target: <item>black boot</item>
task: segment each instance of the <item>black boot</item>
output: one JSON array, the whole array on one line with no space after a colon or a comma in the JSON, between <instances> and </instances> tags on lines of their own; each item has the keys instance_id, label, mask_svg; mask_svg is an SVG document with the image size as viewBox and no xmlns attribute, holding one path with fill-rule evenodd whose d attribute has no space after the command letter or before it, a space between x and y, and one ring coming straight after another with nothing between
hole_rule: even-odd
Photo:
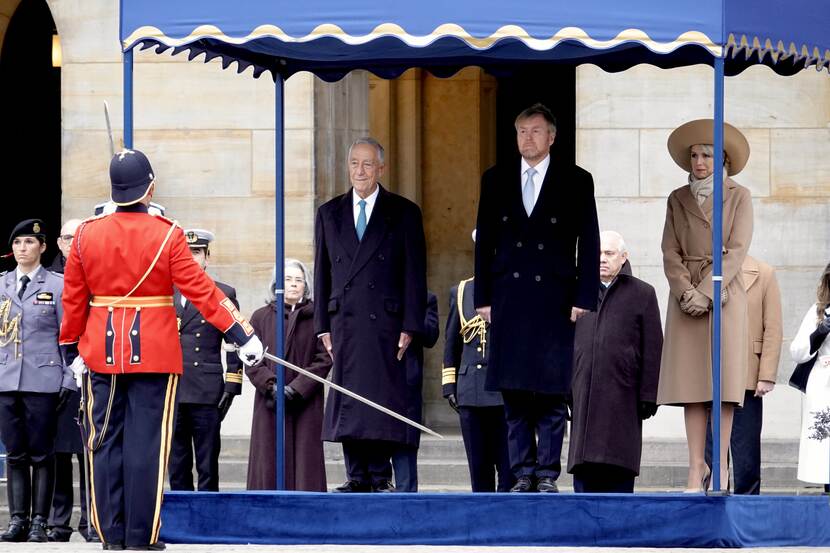
<instances>
[{"instance_id":1,"label":"black boot","mask_svg":"<svg viewBox=\"0 0 830 553\"><path fill-rule=\"evenodd\" d=\"M22 466L10 464L6 467L8 472L7 491L10 514L10 523L7 531L0 536L0 540L8 542L21 542L27 539L29 528L29 523L31 492L31 483L28 464Z\"/></svg>"},{"instance_id":2,"label":"black boot","mask_svg":"<svg viewBox=\"0 0 830 553\"><path fill-rule=\"evenodd\" d=\"M27 541L32 542L44 542L48 541L47 529L48 517L51 507L54 490L54 483L55 471L54 458L49 458L43 462L33 466L32 477L32 510L33 518Z\"/></svg>"}]
</instances>

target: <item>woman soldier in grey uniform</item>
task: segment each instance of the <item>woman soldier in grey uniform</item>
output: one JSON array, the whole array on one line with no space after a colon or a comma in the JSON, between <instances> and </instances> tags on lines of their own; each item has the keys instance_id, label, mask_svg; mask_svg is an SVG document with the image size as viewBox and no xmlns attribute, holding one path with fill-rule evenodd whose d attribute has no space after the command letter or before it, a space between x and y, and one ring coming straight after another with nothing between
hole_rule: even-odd
<instances>
[{"instance_id":1,"label":"woman soldier in grey uniform","mask_svg":"<svg viewBox=\"0 0 830 553\"><path fill-rule=\"evenodd\" d=\"M8 494L10 521L8 530L0 536L1 541L47 542L46 528L54 487L54 446L56 427L56 411L75 388L71 370L63 365L58 345L58 336L62 315L63 277L44 269L39 262L46 248L43 222L37 219L21 221L13 230L9 242L17 264L16 270L0 275L0 436L7 450Z\"/></svg>"}]
</instances>

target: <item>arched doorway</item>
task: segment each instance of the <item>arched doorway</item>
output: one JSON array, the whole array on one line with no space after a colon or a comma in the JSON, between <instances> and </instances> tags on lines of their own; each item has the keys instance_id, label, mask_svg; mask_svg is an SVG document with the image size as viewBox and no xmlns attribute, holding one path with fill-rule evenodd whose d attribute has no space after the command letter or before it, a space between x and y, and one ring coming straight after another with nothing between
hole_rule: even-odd
<instances>
[{"instance_id":1,"label":"arched doorway","mask_svg":"<svg viewBox=\"0 0 830 553\"><path fill-rule=\"evenodd\" d=\"M61 153L60 68L52 66L53 35L56 31L54 20L45 0L2 0L0 4L0 12L11 15L5 35L0 34L0 119L2 123L0 134L0 194L2 209L0 220L0 253L9 252L8 237L13 226L22 219L36 217L45 220L48 248L42 261L47 267L57 252L56 239L61 225ZM0 269L7 270L15 266L13 258L4 258L0 263Z\"/></svg>"}]
</instances>

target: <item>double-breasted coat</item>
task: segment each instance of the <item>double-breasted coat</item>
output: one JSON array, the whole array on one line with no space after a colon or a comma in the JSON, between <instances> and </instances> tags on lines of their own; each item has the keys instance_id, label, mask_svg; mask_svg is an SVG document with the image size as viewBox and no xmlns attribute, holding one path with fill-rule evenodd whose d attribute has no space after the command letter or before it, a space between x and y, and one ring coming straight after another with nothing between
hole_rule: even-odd
<instances>
[{"instance_id":1,"label":"double-breasted coat","mask_svg":"<svg viewBox=\"0 0 830 553\"><path fill-rule=\"evenodd\" d=\"M747 292L747 305L749 338L748 365L746 390L755 390L759 380L776 382L783 337L782 308L780 291L773 267L759 260L747 255L742 268L744 286Z\"/></svg>"},{"instance_id":2,"label":"double-breasted coat","mask_svg":"<svg viewBox=\"0 0 830 553\"><path fill-rule=\"evenodd\" d=\"M436 295L428 291L423 334L416 336L408 348L405 355L408 400L406 412L401 414L417 422L422 422L423 410L423 396L424 348L432 348L436 343L440 335L438 309L438 301ZM419 446L420 442L421 431L408 425L407 430L408 434L407 443Z\"/></svg>"},{"instance_id":3,"label":"double-breasted coat","mask_svg":"<svg viewBox=\"0 0 830 553\"><path fill-rule=\"evenodd\" d=\"M226 369L223 369L221 357L223 334L206 320L192 302L188 301L182 307L182 295L177 289L174 294L174 301L179 327L179 332L183 358L183 372L178 386L177 395L177 402L217 406L224 391L238 396L241 392L243 367L236 352L226 352ZM216 285L238 309L235 288L215 280Z\"/></svg>"},{"instance_id":4,"label":"double-breasted coat","mask_svg":"<svg viewBox=\"0 0 830 553\"><path fill-rule=\"evenodd\" d=\"M709 196L703 204L699 206L687 185L672 192L668 199L667 212L662 241L664 269L670 287L658 395L659 404L682 404L712 401L711 337L712 327L712 310L700 317L694 317L683 312L680 307L680 300L686 291L694 287L713 300L712 264L712 229L713 195ZM723 287L727 293L727 300L722 309L722 397L723 402L742 403L747 380L747 303L741 268L751 242L753 227L753 213L750 190L726 178L723 191Z\"/></svg>"},{"instance_id":5,"label":"double-breasted coat","mask_svg":"<svg viewBox=\"0 0 830 553\"><path fill-rule=\"evenodd\" d=\"M286 489L302 491L326 491L326 479L323 447L321 438L323 415L323 386L311 379L285 368L285 383L293 388L301 397L300 404L288 406L285 412L285 454ZM275 383L275 364L267 359L245 370L255 390L247 483L247 489L276 489L275 462L275 402L268 393ZM312 302L303 301L293 308L284 306L285 359L324 378L328 376L332 364L331 359L314 332L313 314L314 306ZM276 323L276 309L273 303L257 309L251 317L251 324L269 351L275 351Z\"/></svg>"},{"instance_id":6,"label":"double-breasted coat","mask_svg":"<svg viewBox=\"0 0 830 553\"><path fill-rule=\"evenodd\" d=\"M606 290L602 290L597 312L587 314L576 322L573 385L573 415L568 462L569 473L584 462L614 465L639 474L642 443L642 422L639 416L638 406L640 402L656 402L662 343L661 319L656 294L652 286L632 275L627 261L621 271Z\"/></svg>"},{"instance_id":7,"label":"double-breasted coat","mask_svg":"<svg viewBox=\"0 0 830 553\"><path fill-rule=\"evenodd\" d=\"M475 307L491 306L491 338L487 384L489 390L521 390L552 394L567 394L570 390L572 365L574 325L570 320L572 306L594 311L596 307L599 279L599 234L592 176L578 166L551 162L532 213L528 217L522 202L521 161L513 162L486 170L482 178L475 251ZM529 297L532 301L516 301Z\"/></svg>"},{"instance_id":8,"label":"double-breasted coat","mask_svg":"<svg viewBox=\"0 0 830 553\"><path fill-rule=\"evenodd\" d=\"M354 224L352 190L333 199L318 208L315 229L315 325L317 334L331 332L334 361L332 381L399 413L407 412L408 402L405 362L397 359L399 337L402 331L416 335L423 334L426 291L426 246L420 209L412 202L381 187L362 240L358 240ZM405 424L340 393L333 392L328 395L324 419L323 439L329 441L358 440L381 440L416 445Z\"/></svg>"}]
</instances>

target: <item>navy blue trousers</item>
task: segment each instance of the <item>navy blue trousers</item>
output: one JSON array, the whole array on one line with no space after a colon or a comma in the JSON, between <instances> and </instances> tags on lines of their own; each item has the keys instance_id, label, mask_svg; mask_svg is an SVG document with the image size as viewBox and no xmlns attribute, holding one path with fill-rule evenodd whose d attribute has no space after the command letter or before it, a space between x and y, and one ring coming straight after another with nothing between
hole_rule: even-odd
<instances>
[{"instance_id":1,"label":"navy blue trousers","mask_svg":"<svg viewBox=\"0 0 830 553\"><path fill-rule=\"evenodd\" d=\"M760 494L761 480L761 436L763 417L763 399L754 395L754 390L746 390L744 399L743 408L735 408L730 443L729 461L731 461L734 480L734 494L756 495ZM706 463L711 467L712 443L711 425L707 425ZM722 488L726 488L726 482L721 482Z\"/></svg>"},{"instance_id":2,"label":"navy blue trousers","mask_svg":"<svg viewBox=\"0 0 830 553\"><path fill-rule=\"evenodd\" d=\"M528 476L532 478L549 477L557 479L561 472L561 453L566 423L567 408L564 397L525 391L502 390L508 437L508 447L511 469L515 477Z\"/></svg>"},{"instance_id":3,"label":"navy blue trousers","mask_svg":"<svg viewBox=\"0 0 830 553\"><path fill-rule=\"evenodd\" d=\"M459 415L462 434L468 462L472 492L507 492L516 483L510 468L510 458L508 453L507 430L503 406L481 407L459 406Z\"/></svg>"},{"instance_id":4,"label":"navy blue trousers","mask_svg":"<svg viewBox=\"0 0 830 553\"><path fill-rule=\"evenodd\" d=\"M57 424L57 411L58 393L10 392L0 392L0 435L7 452L7 467L12 468L16 467L27 468L33 465L53 463L55 435Z\"/></svg>"},{"instance_id":5,"label":"navy blue trousers","mask_svg":"<svg viewBox=\"0 0 830 553\"><path fill-rule=\"evenodd\" d=\"M417 463L418 447L401 444L396 447L391 459L394 472L396 491L401 492L414 493L418 491L418 480Z\"/></svg>"},{"instance_id":6,"label":"navy blue trousers","mask_svg":"<svg viewBox=\"0 0 830 553\"><path fill-rule=\"evenodd\" d=\"M367 485L377 486L384 480L392 481L392 466L390 460L398 445L397 443L378 440L344 440L342 444L348 479Z\"/></svg>"},{"instance_id":7,"label":"navy blue trousers","mask_svg":"<svg viewBox=\"0 0 830 553\"><path fill-rule=\"evenodd\" d=\"M91 470L91 496L90 521L104 543L118 543L128 546L144 546L157 542L161 524L160 517L165 469L172 439L178 375L149 373L110 375L92 372L88 381L90 429L89 434Z\"/></svg>"},{"instance_id":8,"label":"navy blue trousers","mask_svg":"<svg viewBox=\"0 0 830 553\"><path fill-rule=\"evenodd\" d=\"M220 431L221 419L218 406L210 404L179 403L176 408L176 416L175 429L169 463L169 477L171 490L184 491L195 491L192 472L194 456L197 470L199 491L218 491L219 475L219 457L221 445Z\"/></svg>"},{"instance_id":9,"label":"navy blue trousers","mask_svg":"<svg viewBox=\"0 0 830 553\"><path fill-rule=\"evenodd\" d=\"M72 531L71 521L74 505L73 457L77 457L79 469L80 518L77 531L86 537L88 531L86 490L86 479L83 468L83 458L82 454L58 452L55 456L55 486L51 512L49 519L49 524L58 534L71 535Z\"/></svg>"}]
</instances>

